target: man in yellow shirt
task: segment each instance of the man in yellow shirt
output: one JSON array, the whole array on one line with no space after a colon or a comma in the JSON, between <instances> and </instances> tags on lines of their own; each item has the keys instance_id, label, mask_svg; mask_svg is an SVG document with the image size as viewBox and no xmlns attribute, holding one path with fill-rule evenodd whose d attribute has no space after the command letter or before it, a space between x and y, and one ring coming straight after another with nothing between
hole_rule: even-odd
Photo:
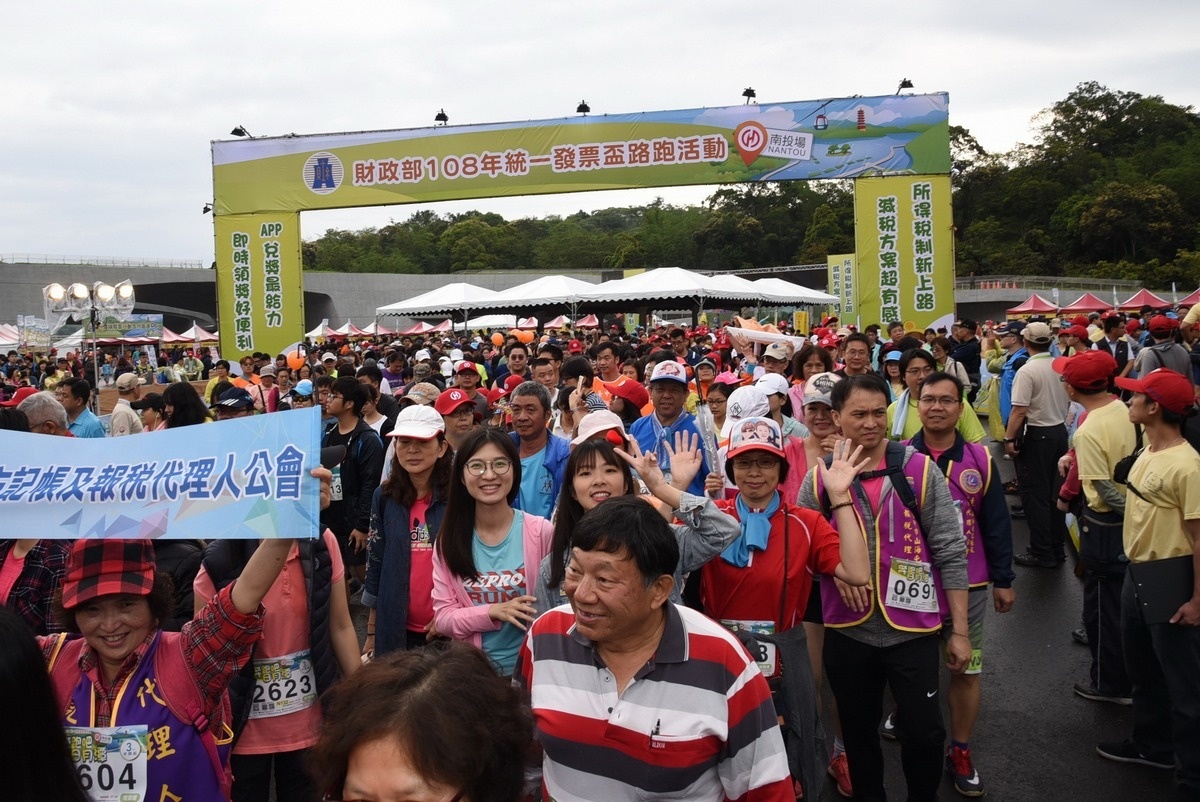
<instances>
[{"instance_id":1,"label":"man in yellow shirt","mask_svg":"<svg viewBox=\"0 0 1200 802\"><path fill-rule=\"evenodd\" d=\"M1144 427L1147 446L1130 468L1124 523L1124 545L1131 567L1122 592L1122 627L1127 667L1133 687L1133 730L1131 739L1098 744L1097 752L1106 759L1167 769L1177 768L1176 783L1169 799L1200 799L1200 656L1200 585L1196 585L1200 563L1200 456L1181 435L1182 424L1193 411L1194 394L1190 380L1173 371L1160 368L1139 379L1117 378L1117 387L1133 392L1129 410L1129 420ZM1132 576L1138 564L1180 556L1193 558L1192 594L1167 621L1151 623L1143 612Z\"/></svg>"},{"instance_id":2,"label":"man in yellow shirt","mask_svg":"<svg viewBox=\"0 0 1200 802\"><path fill-rule=\"evenodd\" d=\"M1074 434L1073 444L1084 500L1080 524L1080 556L1084 571L1084 595L1083 620L1091 653L1090 682L1074 684L1075 694L1088 700L1130 705L1130 685L1124 662L1120 623L1121 589L1124 581L1126 560L1121 539L1126 498L1125 487L1112 479L1118 462L1134 452L1136 445L1135 431L1124 404L1108 392L1108 384L1116 369L1116 362L1108 352L1090 349L1072 357L1056 357L1051 366L1062 377L1068 398L1084 408L1086 415ZM1066 504L1060 496L1058 508L1066 512Z\"/></svg>"}]
</instances>

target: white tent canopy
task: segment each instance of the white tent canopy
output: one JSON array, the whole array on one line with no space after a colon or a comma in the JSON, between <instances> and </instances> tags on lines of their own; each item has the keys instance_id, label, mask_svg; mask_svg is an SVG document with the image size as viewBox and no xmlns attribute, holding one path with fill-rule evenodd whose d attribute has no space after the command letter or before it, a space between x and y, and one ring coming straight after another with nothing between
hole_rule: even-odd
<instances>
[{"instance_id":1,"label":"white tent canopy","mask_svg":"<svg viewBox=\"0 0 1200 802\"><path fill-rule=\"evenodd\" d=\"M579 303L584 297L584 293L594 291L599 285L568 276L551 274L496 293L489 301L488 305L497 307L514 306L573 305Z\"/></svg>"},{"instance_id":2,"label":"white tent canopy","mask_svg":"<svg viewBox=\"0 0 1200 802\"><path fill-rule=\"evenodd\" d=\"M688 298L702 301L711 299L730 300L743 300L747 298L746 289L723 286L715 279L677 267L669 267L651 270L622 279L602 283L591 290L581 294L582 300L611 302L626 301L649 301Z\"/></svg>"},{"instance_id":3,"label":"white tent canopy","mask_svg":"<svg viewBox=\"0 0 1200 802\"><path fill-rule=\"evenodd\" d=\"M499 314L494 314L473 318L467 321L465 328L470 330L491 329L513 329L516 325L517 319L515 315ZM464 324L458 323L453 327L457 330L464 330Z\"/></svg>"},{"instance_id":4,"label":"white tent canopy","mask_svg":"<svg viewBox=\"0 0 1200 802\"><path fill-rule=\"evenodd\" d=\"M493 291L464 282L456 282L400 302L376 308L376 317L389 316L402 316L411 317L450 312L458 312L486 307L486 302L497 294Z\"/></svg>"},{"instance_id":5,"label":"white tent canopy","mask_svg":"<svg viewBox=\"0 0 1200 802\"><path fill-rule=\"evenodd\" d=\"M761 278L750 283L757 287L765 302L783 304L811 304L820 305L832 303L836 303L839 299L835 296L778 278Z\"/></svg>"}]
</instances>

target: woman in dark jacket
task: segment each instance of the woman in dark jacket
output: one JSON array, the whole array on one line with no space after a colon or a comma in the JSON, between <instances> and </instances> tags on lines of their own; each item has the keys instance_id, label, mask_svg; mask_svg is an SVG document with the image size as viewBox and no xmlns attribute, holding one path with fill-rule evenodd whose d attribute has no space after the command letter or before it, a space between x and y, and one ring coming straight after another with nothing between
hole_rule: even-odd
<instances>
[{"instance_id":1,"label":"woman in dark jacket","mask_svg":"<svg viewBox=\"0 0 1200 802\"><path fill-rule=\"evenodd\" d=\"M363 654L418 648L434 638L432 594L433 589L432 568L434 538L442 525L454 459L445 438L443 419L432 407L414 404L401 411L389 436L394 445L390 474L373 495L368 542L367 570L362 603L370 610Z\"/></svg>"}]
</instances>

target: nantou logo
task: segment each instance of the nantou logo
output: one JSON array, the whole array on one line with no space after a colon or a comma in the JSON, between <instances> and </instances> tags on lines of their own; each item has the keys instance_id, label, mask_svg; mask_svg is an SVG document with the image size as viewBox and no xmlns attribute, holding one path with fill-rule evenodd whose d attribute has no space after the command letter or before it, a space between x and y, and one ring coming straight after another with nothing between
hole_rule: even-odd
<instances>
[{"instance_id":1,"label":"nantou logo","mask_svg":"<svg viewBox=\"0 0 1200 802\"><path fill-rule=\"evenodd\" d=\"M343 165L338 157L328 152L313 153L306 161L303 170L303 179L307 187L315 194L324 195L332 193L341 185L344 175Z\"/></svg>"}]
</instances>

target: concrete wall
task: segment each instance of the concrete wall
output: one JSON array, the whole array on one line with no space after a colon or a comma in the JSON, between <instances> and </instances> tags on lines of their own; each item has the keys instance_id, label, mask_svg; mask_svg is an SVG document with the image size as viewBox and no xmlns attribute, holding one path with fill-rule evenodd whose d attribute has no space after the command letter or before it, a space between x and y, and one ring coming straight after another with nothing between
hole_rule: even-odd
<instances>
[{"instance_id":1,"label":"concrete wall","mask_svg":"<svg viewBox=\"0 0 1200 802\"><path fill-rule=\"evenodd\" d=\"M96 280L112 284L128 279L134 283L138 313L163 313L165 326L177 332L190 328L193 320L208 328L215 326L216 308L215 272L209 269L168 268L0 263L0 322L15 323L18 315L43 315L42 288L55 282L65 285L78 281L90 287ZM538 278L540 273L514 271L483 274L427 275L304 273L306 330L310 330L327 317L336 328L350 319L360 326L372 321L377 307L401 301L452 283L466 281L488 289L501 290ZM599 273L574 273L582 280L600 282Z\"/></svg>"}]
</instances>

